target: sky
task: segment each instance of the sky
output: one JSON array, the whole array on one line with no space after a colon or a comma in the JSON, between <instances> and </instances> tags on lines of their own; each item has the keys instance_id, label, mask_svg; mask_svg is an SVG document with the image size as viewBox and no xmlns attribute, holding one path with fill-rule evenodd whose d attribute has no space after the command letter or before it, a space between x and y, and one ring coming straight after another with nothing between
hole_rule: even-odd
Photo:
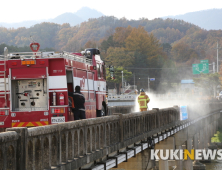
<instances>
[{"instance_id":1,"label":"sky","mask_svg":"<svg viewBox=\"0 0 222 170\"><path fill-rule=\"evenodd\" d=\"M64 0L60 1L56 0L37 0L33 1L27 0L3 0L1 3L0 18L0 22L5 22L9 23L25 21L32 20L36 20L51 19L56 17L61 14L68 12L75 12L83 7L88 7L96 10L108 16L114 16L118 18L124 17L128 19L132 19L147 18L151 20L155 18L167 16L178 15L196 11L211 9L215 8L218 9L222 8L222 0L212 0L208 1L204 0L138 0L134 1L124 0L109 0L111 1L103 0Z\"/></svg>"}]
</instances>

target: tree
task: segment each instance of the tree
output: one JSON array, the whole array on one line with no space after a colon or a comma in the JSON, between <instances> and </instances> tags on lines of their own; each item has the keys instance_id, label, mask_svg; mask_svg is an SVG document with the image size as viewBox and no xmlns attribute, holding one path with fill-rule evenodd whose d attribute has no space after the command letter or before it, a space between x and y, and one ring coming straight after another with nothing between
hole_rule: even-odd
<instances>
[{"instance_id":1,"label":"tree","mask_svg":"<svg viewBox=\"0 0 222 170\"><path fill-rule=\"evenodd\" d=\"M107 40L103 40L101 44L101 48L100 46L101 50L104 50L106 52L109 47L114 47L115 45L115 43L113 39L113 35L112 35L110 36L109 36Z\"/></svg>"},{"instance_id":2,"label":"tree","mask_svg":"<svg viewBox=\"0 0 222 170\"><path fill-rule=\"evenodd\" d=\"M123 47L119 48L121 47L110 47L107 51L107 55L105 60L108 64L116 66L120 66L125 67L132 65L134 61L134 53L132 52L126 52Z\"/></svg>"},{"instance_id":3,"label":"tree","mask_svg":"<svg viewBox=\"0 0 222 170\"><path fill-rule=\"evenodd\" d=\"M202 74L197 78L193 78L193 82L194 80L195 86L196 86L203 89L205 94L209 96L213 96L214 92L213 94L215 87L217 87L219 84L220 86L219 75L218 73L214 73L212 74Z\"/></svg>"},{"instance_id":4,"label":"tree","mask_svg":"<svg viewBox=\"0 0 222 170\"><path fill-rule=\"evenodd\" d=\"M125 81L128 81L132 76L132 72L130 72L122 67L114 67L114 75L115 79L113 80L111 79L109 70L110 69L106 68L107 75L106 73L107 77L106 78L109 83L113 83L115 87L118 91L118 93L120 93L122 84L122 70L123 72L123 77Z\"/></svg>"},{"instance_id":5,"label":"tree","mask_svg":"<svg viewBox=\"0 0 222 170\"><path fill-rule=\"evenodd\" d=\"M125 41L128 36L129 36L133 29L131 26L126 27L128 28L121 27L117 27L115 30L115 33L113 37L114 40L118 46L119 47L120 47L125 45Z\"/></svg>"},{"instance_id":6,"label":"tree","mask_svg":"<svg viewBox=\"0 0 222 170\"><path fill-rule=\"evenodd\" d=\"M86 42L85 47L86 48L98 48L97 44L98 43L92 40L90 40Z\"/></svg>"}]
</instances>

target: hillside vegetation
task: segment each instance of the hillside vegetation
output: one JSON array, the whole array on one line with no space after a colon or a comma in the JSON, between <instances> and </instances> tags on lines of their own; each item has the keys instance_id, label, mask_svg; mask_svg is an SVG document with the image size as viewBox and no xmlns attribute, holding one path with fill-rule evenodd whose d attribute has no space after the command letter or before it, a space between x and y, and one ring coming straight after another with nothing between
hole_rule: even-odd
<instances>
[{"instance_id":1,"label":"hillside vegetation","mask_svg":"<svg viewBox=\"0 0 222 170\"><path fill-rule=\"evenodd\" d=\"M192 63L198 63L203 59L209 59L209 63L216 61L216 52L215 48L217 43L222 44L222 30L212 30L208 31L190 23L181 20L165 19L160 19L149 20L145 18L138 20L128 20L124 18L120 19L113 17L101 17L97 19L90 19L86 22L84 22L77 26L70 26L70 24L58 24L45 22L29 28L8 29L0 26L0 44L4 43L10 45L20 47L28 46L31 41L30 36L36 41L40 43L42 49L45 48L53 48L57 51L79 51L89 47L96 47L100 49L104 60L106 61L108 65L121 66L135 74L136 80L139 87L147 87L147 77L156 77L156 81L151 83L151 88L156 89L161 82L166 82L170 89L173 82L177 82L184 78L190 78L192 75ZM128 80L132 85L133 78Z\"/></svg>"}]
</instances>

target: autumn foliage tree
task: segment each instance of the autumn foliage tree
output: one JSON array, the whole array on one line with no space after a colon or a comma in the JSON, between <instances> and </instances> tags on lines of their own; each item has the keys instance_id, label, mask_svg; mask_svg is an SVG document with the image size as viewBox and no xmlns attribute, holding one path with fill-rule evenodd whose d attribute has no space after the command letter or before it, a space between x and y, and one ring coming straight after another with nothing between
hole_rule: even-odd
<instances>
[{"instance_id":1,"label":"autumn foliage tree","mask_svg":"<svg viewBox=\"0 0 222 170\"><path fill-rule=\"evenodd\" d=\"M134 72L138 76L142 78L148 76L148 74L153 75L161 74L154 71L146 71L146 72L139 70L135 72L135 68L160 67L162 64L163 58L165 58L165 54L163 53L162 48L157 38L151 33L149 34L141 25L137 28L133 28L129 26L126 28L118 27L113 35L106 40L101 43L101 49L106 50L106 54L105 60L108 64L116 66L121 66L125 68L129 68L129 70ZM141 83L141 87L145 85L144 83ZM109 47L106 45L110 45Z\"/></svg>"}]
</instances>

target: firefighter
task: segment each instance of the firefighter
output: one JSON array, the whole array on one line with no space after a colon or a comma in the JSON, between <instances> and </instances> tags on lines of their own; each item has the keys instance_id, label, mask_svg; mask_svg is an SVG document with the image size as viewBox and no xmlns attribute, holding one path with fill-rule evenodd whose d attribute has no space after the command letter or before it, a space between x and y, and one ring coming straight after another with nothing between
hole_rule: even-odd
<instances>
[{"instance_id":1,"label":"firefighter","mask_svg":"<svg viewBox=\"0 0 222 170\"><path fill-rule=\"evenodd\" d=\"M147 111L148 105L148 104L150 100L148 96L148 94L147 96L144 90L145 89L140 89L140 95L138 97L138 101L140 109L140 111Z\"/></svg>"},{"instance_id":2,"label":"firefighter","mask_svg":"<svg viewBox=\"0 0 222 170\"><path fill-rule=\"evenodd\" d=\"M85 119L86 119L85 110L85 105L84 107L85 102L85 98L83 94L80 91L80 86L76 86L75 88L75 92L70 94L69 92L69 96L72 96L73 98L73 100L75 108L72 109L74 116L74 120Z\"/></svg>"}]
</instances>

